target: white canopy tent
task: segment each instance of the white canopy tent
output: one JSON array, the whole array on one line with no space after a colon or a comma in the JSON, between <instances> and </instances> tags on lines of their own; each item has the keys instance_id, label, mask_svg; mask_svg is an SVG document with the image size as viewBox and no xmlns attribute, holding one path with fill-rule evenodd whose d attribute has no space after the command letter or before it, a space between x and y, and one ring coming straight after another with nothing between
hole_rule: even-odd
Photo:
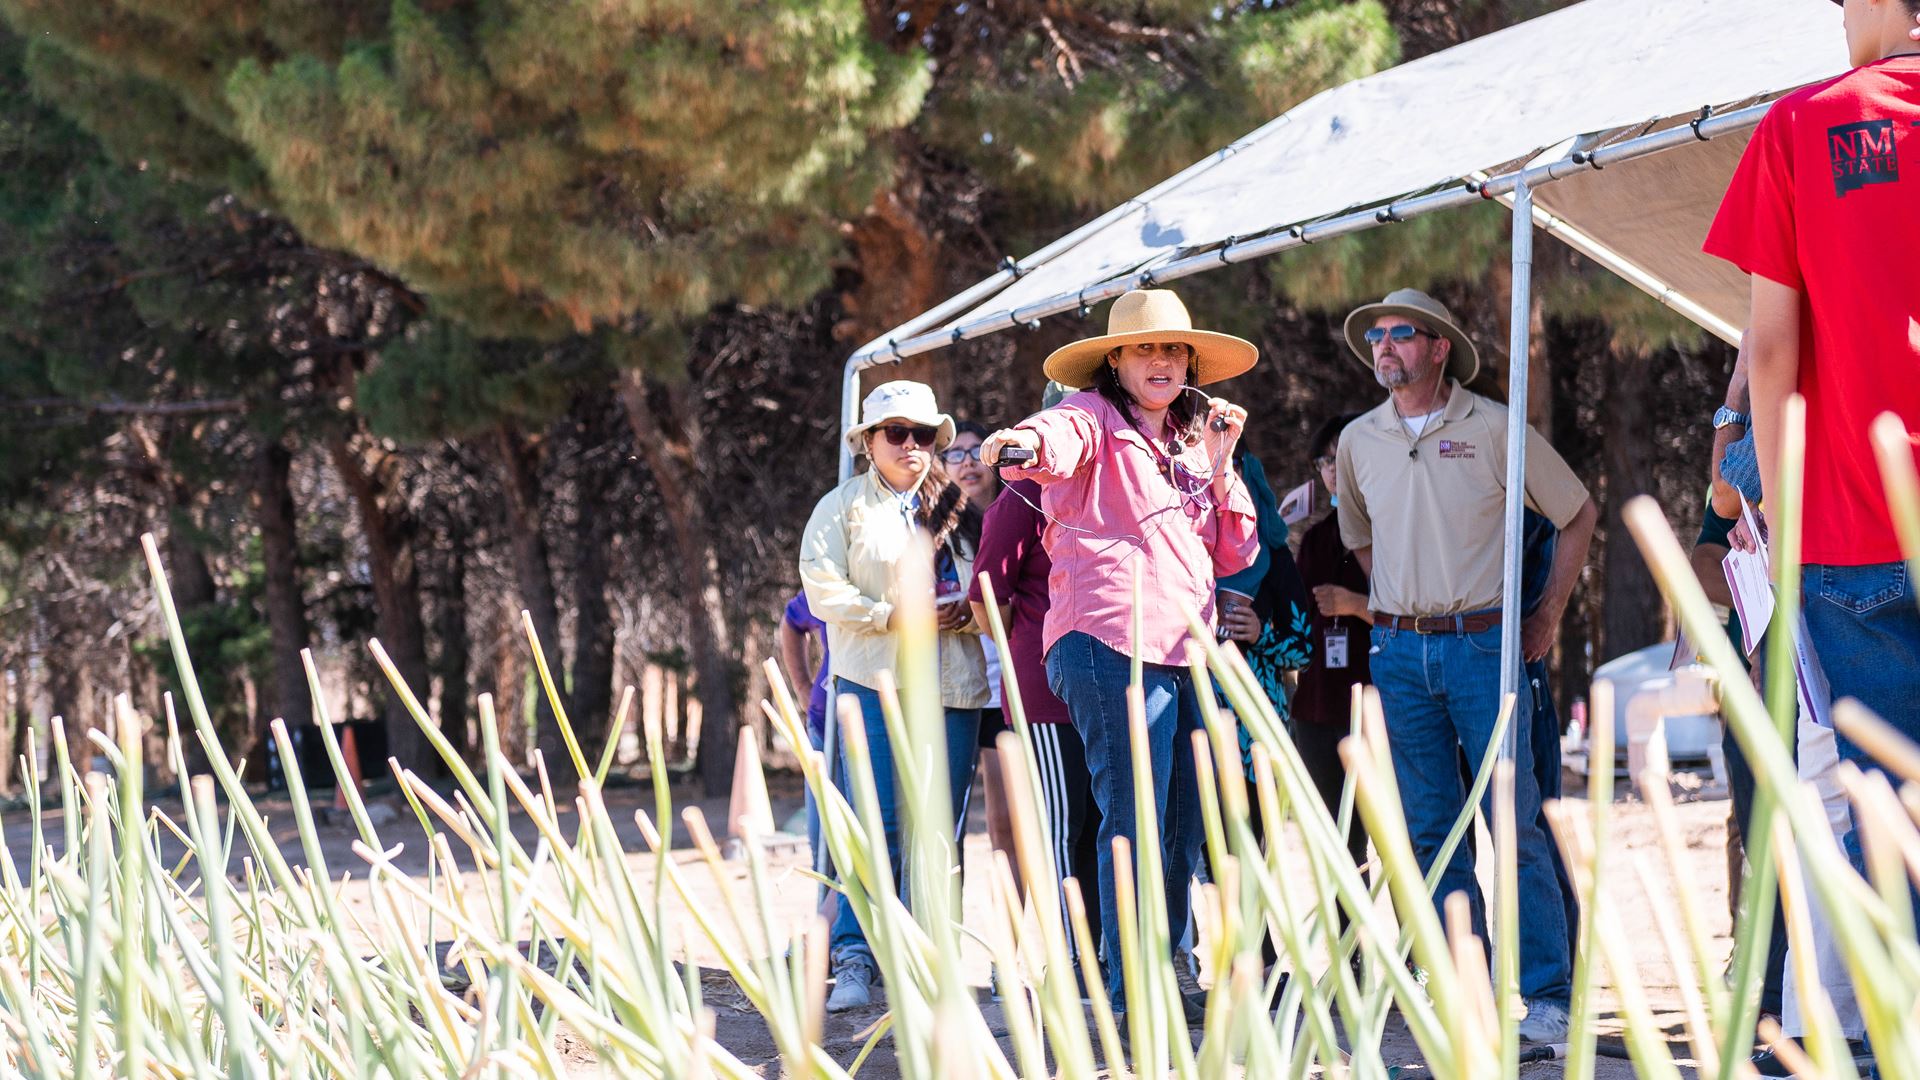
<instances>
[{"instance_id":1,"label":"white canopy tent","mask_svg":"<svg viewBox=\"0 0 1920 1080\"><path fill-rule=\"evenodd\" d=\"M856 423L861 371L1064 312L1080 311L1127 291L1428 213L1496 198L1726 341L1736 341L1748 315L1745 276L1698 250L1749 134L1774 97L1847 69L1839 9L1827 0L1587 0L1576 5L1319 94L1232 144L856 351L844 368L843 431ZM1516 691L1520 672L1518 600L1525 410L1516 407L1509 436L1505 615L1503 622L1504 691ZM1514 229L1513 316L1508 356L1527 356L1533 229ZM1509 400L1526 401L1526 363L1510 370ZM1379 282L1379 292L1412 282ZM842 477L853 467L843 450Z\"/></svg>"}]
</instances>

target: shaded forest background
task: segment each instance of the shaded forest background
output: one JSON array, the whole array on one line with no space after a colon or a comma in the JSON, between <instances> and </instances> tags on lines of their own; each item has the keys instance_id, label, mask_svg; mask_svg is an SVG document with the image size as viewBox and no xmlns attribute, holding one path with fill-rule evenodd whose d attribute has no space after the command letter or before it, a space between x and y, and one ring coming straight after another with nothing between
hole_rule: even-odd
<instances>
[{"instance_id":1,"label":"shaded forest background","mask_svg":"<svg viewBox=\"0 0 1920 1080\"><path fill-rule=\"evenodd\" d=\"M265 722L312 717L299 649L313 647L333 717L362 720L401 764L430 771L429 748L388 691L363 642L376 636L457 746L479 747L475 694L495 694L507 744L564 763L556 727L533 685L524 609L591 752L605 739L620 687L640 685L651 708L703 718L678 749L710 791L722 791L794 573L798 528L834 476L840 366L851 349L1325 88L1565 5L1551 0L788 0L0 0L0 793L20 783L13 762L57 714L77 741L122 690L151 715L172 681L136 538L156 532L226 741L263 778ZM1554 242L1540 244L1530 412L1601 500L1603 524L1556 654L1563 701L1581 692L1596 662L1661 639L1666 616L1616 516L1628 496L1656 493L1684 531L1699 520L1710 414L1732 365L1732 353ZM1482 343L1488 393L1505 382L1508 216L1491 208L1412 223L1178 284L1199 321L1255 339L1265 360L1227 390L1254 412L1248 438L1279 486L1306 479L1305 437L1327 415L1376 403L1380 391L1340 345L1338 323L1352 304L1410 284L1444 296ZM995 425L1037 408L1044 352L1089 329L1070 317L871 374L928 379L955 413Z\"/></svg>"}]
</instances>

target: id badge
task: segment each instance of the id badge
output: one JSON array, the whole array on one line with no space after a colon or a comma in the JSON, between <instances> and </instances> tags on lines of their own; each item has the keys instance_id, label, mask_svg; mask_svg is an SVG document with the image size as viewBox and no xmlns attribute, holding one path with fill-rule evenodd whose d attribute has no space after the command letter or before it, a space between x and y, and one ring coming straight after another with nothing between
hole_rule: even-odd
<instances>
[{"instance_id":1,"label":"id badge","mask_svg":"<svg viewBox=\"0 0 1920 1080\"><path fill-rule=\"evenodd\" d=\"M1324 654L1326 669L1345 669L1349 663L1349 630L1344 627L1331 627L1326 630Z\"/></svg>"}]
</instances>

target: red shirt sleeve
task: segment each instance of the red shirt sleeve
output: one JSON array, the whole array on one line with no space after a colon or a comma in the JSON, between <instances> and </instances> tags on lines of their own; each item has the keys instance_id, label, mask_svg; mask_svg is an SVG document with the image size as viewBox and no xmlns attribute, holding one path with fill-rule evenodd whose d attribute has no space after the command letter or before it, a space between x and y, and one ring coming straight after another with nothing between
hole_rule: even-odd
<instances>
[{"instance_id":1,"label":"red shirt sleeve","mask_svg":"<svg viewBox=\"0 0 1920 1080\"><path fill-rule=\"evenodd\" d=\"M1744 271L1805 292L1799 257L1794 201L1794 178L1790 140L1793 132L1791 98L1777 103L1760 122L1733 176L1703 247L1705 252L1733 263Z\"/></svg>"},{"instance_id":2,"label":"red shirt sleeve","mask_svg":"<svg viewBox=\"0 0 1920 1080\"><path fill-rule=\"evenodd\" d=\"M997 601L1002 604L1011 602L1015 580L1030 545L1039 542L1041 527L1040 515L1012 489L1003 489L983 517L981 538L974 564L974 576L969 588L969 599L974 602L984 602L980 578L984 575L991 579Z\"/></svg>"}]
</instances>

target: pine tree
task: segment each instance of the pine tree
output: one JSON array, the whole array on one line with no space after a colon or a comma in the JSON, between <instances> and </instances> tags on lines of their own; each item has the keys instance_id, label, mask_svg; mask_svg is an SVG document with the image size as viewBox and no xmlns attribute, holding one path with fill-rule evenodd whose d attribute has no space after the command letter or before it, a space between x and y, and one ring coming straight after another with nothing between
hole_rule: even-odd
<instances>
[{"instance_id":1,"label":"pine tree","mask_svg":"<svg viewBox=\"0 0 1920 1080\"><path fill-rule=\"evenodd\" d=\"M930 142L963 158L1004 187L1041 204L1104 208L1133 196L1330 86L1381 70L1398 60L1397 40L1377 0L1308 0L1282 5L1235 5L1164 0L1150 4L1095 2L1030 21L975 31L994 46L949 59L956 68L938 83L920 127ZM1143 7L1155 22L1143 26L1128 21Z\"/></svg>"},{"instance_id":2,"label":"pine tree","mask_svg":"<svg viewBox=\"0 0 1920 1080\"><path fill-rule=\"evenodd\" d=\"M309 242L359 254L401 277L444 319L481 338L558 337L635 319L665 326L696 319L719 301L796 301L826 285L840 242L839 226L891 179L892 153L885 136L914 117L929 79L919 56L875 41L859 4L847 0L611 6L591 0L341 4L323 16L291 0L95 0L83 3L5 0L0 11L36 40L35 82L126 161L149 160L285 216ZM689 586L696 655L727 641L715 584ZM714 562L702 508L689 503L675 509L692 533L690 582L703 581ZM660 486L698 500L697 462L682 453L654 460ZM733 716L723 677L702 678L709 717ZM648 363L671 374L685 358L669 352Z\"/></svg>"}]
</instances>

